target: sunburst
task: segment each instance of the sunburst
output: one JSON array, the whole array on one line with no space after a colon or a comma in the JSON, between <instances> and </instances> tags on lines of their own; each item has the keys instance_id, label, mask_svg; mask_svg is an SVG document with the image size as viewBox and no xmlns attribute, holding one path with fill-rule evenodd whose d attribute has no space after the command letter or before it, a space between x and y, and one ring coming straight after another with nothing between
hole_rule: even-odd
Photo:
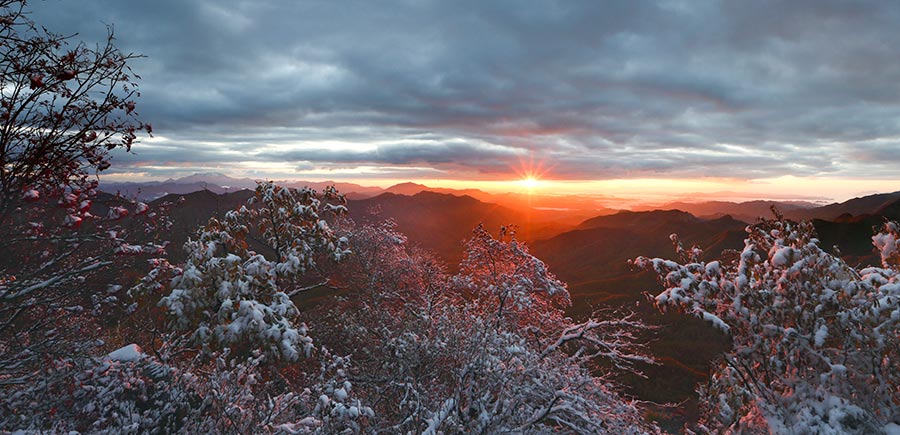
<instances>
[{"instance_id":1,"label":"sunburst","mask_svg":"<svg viewBox=\"0 0 900 435\"><path fill-rule=\"evenodd\" d=\"M516 183L530 193L535 190L546 186L545 176L548 172L548 168L544 167L543 162L539 161L536 162L532 155L528 160L520 159L519 166L515 171L519 177Z\"/></svg>"},{"instance_id":2,"label":"sunburst","mask_svg":"<svg viewBox=\"0 0 900 435\"><path fill-rule=\"evenodd\" d=\"M542 182L537 176L533 175L527 175L518 182L529 191L539 188Z\"/></svg>"}]
</instances>

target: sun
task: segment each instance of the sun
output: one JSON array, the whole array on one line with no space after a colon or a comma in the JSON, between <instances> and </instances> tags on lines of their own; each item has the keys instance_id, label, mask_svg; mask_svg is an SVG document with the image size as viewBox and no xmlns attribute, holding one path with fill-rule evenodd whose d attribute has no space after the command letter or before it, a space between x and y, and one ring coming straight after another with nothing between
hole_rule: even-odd
<instances>
[{"instance_id":1,"label":"sun","mask_svg":"<svg viewBox=\"0 0 900 435\"><path fill-rule=\"evenodd\" d=\"M549 168L545 168L542 161L536 161L532 155L527 160L520 158L518 167L513 167L512 172L517 175L518 179L513 182L530 195L536 190L547 187L546 177L549 172Z\"/></svg>"},{"instance_id":2,"label":"sun","mask_svg":"<svg viewBox=\"0 0 900 435\"><path fill-rule=\"evenodd\" d=\"M528 175L520 180L520 184L528 190L530 191L538 188L541 184L541 180L533 175Z\"/></svg>"}]
</instances>

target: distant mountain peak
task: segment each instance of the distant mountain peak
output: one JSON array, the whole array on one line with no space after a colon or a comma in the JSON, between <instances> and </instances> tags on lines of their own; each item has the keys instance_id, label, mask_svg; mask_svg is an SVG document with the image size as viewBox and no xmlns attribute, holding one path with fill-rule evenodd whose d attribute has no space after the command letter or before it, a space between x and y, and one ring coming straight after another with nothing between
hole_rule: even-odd
<instances>
[{"instance_id":1,"label":"distant mountain peak","mask_svg":"<svg viewBox=\"0 0 900 435\"><path fill-rule=\"evenodd\" d=\"M430 190L426 185L419 184L412 182L404 182L391 186L384 190L387 192L404 195L414 195L423 191Z\"/></svg>"},{"instance_id":2,"label":"distant mountain peak","mask_svg":"<svg viewBox=\"0 0 900 435\"><path fill-rule=\"evenodd\" d=\"M394 185L388 188L388 190L392 189L393 188L412 187L416 187L427 188L427 186L426 185L413 182L403 182Z\"/></svg>"},{"instance_id":3,"label":"distant mountain peak","mask_svg":"<svg viewBox=\"0 0 900 435\"><path fill-rule=\"evenodd\" d=\"M632 228L643 227L657 227L661 225L676 225L686 223L691 223L703 221L690 213L680 210L662 210L636 211L622 210L617 213L599 216L586 220L576 227L579 229L587 229L603 227L624 228L628 227Z\"/></svg>"},{"instance_id":4,"label":"distant mountain peak","mask_svg":"<svg viewBox=\"0 0 900 435\"><path fill-rule=\"evenodd\" d=\"M209 172L196 172L190 176L195 177L200 177L204 176L219 177L229 177L225 174L220 172L211 171Z\"/></svg>"},{"instance_id":5,"label":"distant mountain peak","mask_svg":"<svg viewBox=\"0 0 900 435\"><path fill-rule=\"evenodd\" d=\"M180 183L189 183L204 182L215 183L230 182L253 181L247 178L236 178L220 172L198 172L191 175L175 179L166 180L167 182Z\"/></svg>"}]
</instances>

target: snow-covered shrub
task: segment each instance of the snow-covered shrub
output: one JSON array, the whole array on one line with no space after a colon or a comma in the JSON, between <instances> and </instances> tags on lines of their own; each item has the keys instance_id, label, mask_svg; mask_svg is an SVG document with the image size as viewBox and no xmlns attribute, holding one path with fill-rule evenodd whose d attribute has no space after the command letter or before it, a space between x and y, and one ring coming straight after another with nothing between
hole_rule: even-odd
<instances>
[{"instance_id":1,"label":"snow-covered shrub","mask_svg":"<svg viewBox=\"0 0 900 435\"><path fill-rule=\"evenodd\" d=\"M100 358L65 358L52 361L38 373L30 383L0 398L0 428L10 430L25 430L46 433L67 433L71 431L95 434L164 434L177 432L199 398L179 383L175 370L142 353L138 346L131 344Z\"/></svg>"},{"instance_id":2,"label":"snow-covered shrub","mask_svg":"<svg viewBox=\"0 0 900 435\"><path fill-rule=\"evenodd\" d=\"M495 324L498 329L505 323L533 329L547 326L554 330L560 326L563 309L571 304L566 284L556 279L543 262L529 253L526 245L516 240L514 227L501 227L499 238L495 238L480 225L473 230L473 237L467 242L465 255L460 265L458 274L453 277L454 284L459 290L472 294L480 307L495 317Z\"/></svg>"},{"instance_id":3,"label":"snow-covered shrub","mask_svg":"<svg viewBox=\"0 0 900 435\"><path fill-rule=\"evenodd\" d=\"M589 371L580 355L571 355L536 346L524 336L512 331L497 331L494 316L483 316L464 309L450 308L438 317L428 344L434 347L431 351L445 367L444 388L432 391L430 405L420 411L419 418L424 418L424 433L504 433L545 434L562 430L566 433L591 434L635 434L652 433L655 429L645 422L635 404L624 398L608 380Z\"/></svg>"},{"instance_id":4,"label":"snow-covered shrub","mask_svg":"<svg viewBox=\"0 0 900 435\"><path fill-rule=\"evenodd\" d=\"M272 377L279 374L263 369L264 358L260 356L237 360L226 354L216 355L210 366L200 365L183 374L181 378L201 400L197 401L179 429L180 433L252 434L297 434L310 435L343 433L348 434L360 433L373 413L355 397L352 384L346 374L349 363L348 358L332 356L323 348L320 369L312 374L295 379L300 384L273 382Z\"/></svg>"},{"instance_id":5,"label":"snow-covered shrub","mask_svg":"<svg viewBox=\"0 0 900 435\"><path fill-rule=\"evenodd\" d=\"M375 433L514 433L527 434L560 433L649 433L657 430L645 422L636 404L623 397L607 378L594 373L586 362L593 357L608 357L619 362L642 360L629 338L629 328L643 325L628 318L575 325L553 302L569 300L564 285L551 276L545 267L518 242L496 240L479 227L468 251L486 261L469 258L458 274L451 277L431 256L408 247L390 222L378 225L348 228L355 255L345 265L345 283L350 287L343 301L317 322L318 340L341 352L353 352L355 389L373 407L376 417L370 421ZM499 309L501 299L522 301ZM493 266L498 274L486 270ZM545 319L554 322L538 325Z\"/></svg>"},{"instance_id":6,"label":"snow-covered shrub","mask_svg":"<svg viewBox=\"0 0 900 435\"><path fill-rule=\"evenodd\" d=\"M79 202L82 225L77 228L62 226L66 205L41 199L11 213L8 220L0 219L0 337L0 396L7 385L16 385L28 378L31 371L45 363L44 359L71 355L86 344L101 336L99 326L114 322L106 314L119 314L124 293L122 283L126 282L131 269L145 256L161 254L163 245L146 241L156 238L154 233L168 225L159 208L141 213L136 211L145 205L112 196L101 201L93 187L87 192L69 192L67 201ZM127 218L112 219L92 214L112 204L131 213Z\"/></svg>"},{"instance_id":7,"label":"snow-covered shrub","mask_svg":"<svg viewBox=\"0 0 900 435\"><path fill-rule=\"evenodd\" d=\"M278 426L279 430L292 434L362 433L368 425L368 421L375 416L374 411L363 403L356 395L349 371L351 366L349 357L333 355L326 349L322 348L321 368L317 376L312 390L315 397L314 405L305 414L306 416L294 422Z\"/></svg>"},{"instance_id":8,"label":"snow-covered shrub","mask_svg":"<svg viewBox=\"0 0 900 435\"><path fill-rule=\"evenodd\" d=\"M246 355L255 348L271 356L291 361L310 354L312 343L306 325L297 321L299 312L290 298L314 273L317 255L323 255L338 260L349 254L345 239L336 237L320 214L324 211L342 214L343 206L330 204L323 200L341 200L332 189L320 197L308 189L299 190L284 188L269 182L260 182L248 205L227 213L222 220L213 218L200 230L196 240L189 240L185 245L188 257L183 265L175 267L164 260L157 260L154 268L131 293L136 294L159 294L172 328L190 333L192 341L206 350L231 348L234 356ZM254 230L261 234L263 253L257 253L250 245L259 239L250 236Z\"/></svg>"},{"instance_id":9,"label":"snow-covered shrub","mask_svg":"<svg viewBox=\"0 0 900 435\"><path fill-rule=\"evenodd\" d=\"M213 355L211 359L184 360L175 365L164 364L132 343L100 358L63 359L55 361L32 384L0 399L0 429L39 433L128 434L307 434L360 433L373 412L356 398L346 373L350 363L347 358L331 356L325 350L320 370L303 379L305 385L294 388L275 387L268 377L273 374L261 369L262 356L238 360L225 353Z\"/></svg>"},{"instance_id":10,"label":"snow-covered shrub","mask_svg":"<svg viewBox=\"0 0 900 435\"><path fill-rule=\"evenodd\" d=\"M699 430L712 433L784 433L809 434L878 433L884 424L900 420L900 374L896 369L900 356L900 274L896 260L897 223L889 223L873 239L884 260L883 266L857 270L819 248L811 223L795 223L778 217L748 227L744 250L731 262L702 262L696 249L690 252L681 249L683 263L657 258L638 257L634 264L657 273L665 289L654 298L660 309L672 307L702 318L731 336L733 345L713 369L711 381L700 390L706 409Z\"/></svg>"}]
</instances>

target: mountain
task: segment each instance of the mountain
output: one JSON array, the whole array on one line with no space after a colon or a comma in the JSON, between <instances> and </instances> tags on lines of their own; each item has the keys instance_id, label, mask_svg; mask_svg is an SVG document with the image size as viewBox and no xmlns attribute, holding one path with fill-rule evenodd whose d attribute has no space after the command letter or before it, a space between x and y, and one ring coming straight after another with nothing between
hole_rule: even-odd
<instances>
[{"instance_id":1,"label":"mountain","mask_svg":"<svg viewBox=\"0 0 900 435\"><path fill-rule=\"evenodd\" d=\"M881 207L876 211L875 215L882 216L892 220L900 220L900 199L895 200L895 201L887 203Z\"/></svg>"},{"instance_id":2,"label":"mountain","mask_svg":"<svg viewBox=\"0 0 900 435\"><path fill-rule=\"evenodd\" d=\"M281 185L294 188L309 187L319 191L328 186L333 186L349 200L362 200L386 193L413 196L419 193L427 192L458 196L468 196L485 203L492 203L523 212L535 221L554 221L558 224L572 226L592 216L614 213L618 211L604 207L598 198L590 196L542 194L536 193L513 193L493 194L477 189L462 189L440 188L409 182L397 184L386 189L375 186L363 186L356 183L328 181L283 181L275 181ZM247 178L235 178L221 173L211 172L209 173L196 173L189 176L162 181L140 182L100 182L102 191L147 202L152 201L170 194L182 195L205 190L218 194L232 193L245 189L254 189L257 181Z\"/></svg>"},{"instance_id":3,"label":"mountain","mask_svg":"<svg viewBox=\"0 0 900 435\"><path fill-rule=\"evenodd\" d=\"M478 189L461 189L441 188L431 187L424 185L411 182L406 182L394 185L384 190L385 192L390 193L412 196L421 192L427 192L440 193L461 196L468 196L483 201L490 201L494 196Z\"/></svg>"},{"instance_id":4,"label":"mountain","mask_svg":"<svg viewBox=\"0 0 900 435\"><path fill-rule=\"evenodd\" d=\"M308 187L321 192L325 187L333 186L342 194L349 199L361 199L374 196L384 192L382 188L375 186L364 186L353 183L329 181L314 182L306 181L282 181L276 183L288 187L297 188Z\"/></svg>"},{"instance_id":5,"label":"mountain","mask_svg":"<svg viewBox=\"0 0 900 435\"><path fill-rule=\"evenodd\" d=\"M777 207L779 211L786 214L818 207L815 203L800 201L778 201L756 200L743 202L717 201L710 201L694 203L680 201L667 203L657 206L645 206L635 209L635 211L666 210L681 210L702 218L713 218L728 215L746 222L755 222L759 217L772 218L771 205Z\"/></svg>"},{"instance_id":6,"label":"mountain","mask_svg":"<svg viewBox=\"0 0 900 435\"><path fill-rule=\"evenodd\" d=\"M841 257L850 265L880 265L880 255L874 250L871 239L874 234L874 228L879 227L884 221L883 216L867 215L861 217L845 220L828 221L820 219L812 219L812 223L815 228L817 237L820 241L820 247L828 252L835 253L834 247L838 247Z\"/></svg>"},{"instance_id":7,"label":"mountain","mask_svg":"<svg viewBox=\"0 0 900 435\"><path fill-rule=\"evenodd\" d=\"M860 216L897 216L900 211L900 205L895 209L891 209L900 199L900 191L889 193L877 194L854 198L843 202L821 205L803 201L770 201L760 200L743 202L711 201L693 203L689 202L670 202L655 206L640 206L634 211L664 210L681 210L702 218L712 218L728 215L746 222L755 222L759 217L772 218L770 207L773 205L788 218L796 220L809 220L818 219L828 221Z\"/></svg>"},{"instance_id":8,"label":"mountain","mask_svg":"<svg viewBox=\"0 0 900 435\"><path fill-rule=\"evenodd\" d=\"M422 192L429 192L447 194L458 196L469 196L483 202L496 204L516 210L530 210L532 214L541 215L540 220L551 220L568 225L573 225L587 218L594 216L614 213L619 210L606 208L595 197L576 195L558 195L533 192L527 193L490 193L477 189L463 189L437 188L410 182L405 182L387 188L385 192L410 196Z\"/></svg>"},{"instance_id":9,"label":"mountain","mask_svg":"<svg viewBox=\"0 0 900 435\"><path fill-rule=\"evenodd\" d=\"M138 182L101 182L100 190L110 193L117 193L125 197L137 199L143 201L152 201L170 194L182 195L206 190L218 194L231 193L246 189L251 190L256 188L256 181L249 178L235 178L219 173L196 173L190 176L162 181ZM338 191L350 199L359 199L373 196L384 191L380 187L364 186L352 183L328 181L313 182L309 181L280 181L279 184L293 188L309 187L319 191L328 186L335 186Z\"/></svg>"},{"instance_id":10,"label":"mountain","mask_svg":"<svg viewBox=\"0 0 900 435\"><path fill-rule=\"evenodd\" d=\"M891 211L891 206L900 200L900 191L895 192L870 195L862 197L857 197L840 203L836 203L804 210L799 210L784 214L790 218L799 220L808 219L813 219L834 220L845 215L855 216L862 215L877 215L886 211Z\"/></svg>"},{"instance_id":11,"label":"mountain","mask_svg":"<svg viewBox=\"0 0 900 435\"><path fill-rule=\"evenodd\" d=\"M460 189L433 187L411 182L404 182L392 186L386 189L385 192L406 195L414 195L421 192L430 192L447 194L459 196L468 196L482 201L494 199L496 195L485 192L481 190L472 188L464 189Z\"/></svg>"},{"instance_id":12,"label":"mountain","mask_svg":"<svg viewBox=\"0 0 900 435\"><path fill-rule=\"evenodd\" d=\"M482 202L472 197L433 192L425 190L410 196L391 193L385 193L368 199L348 201L349 216L358 222L370 222L393 218L401 232L407 235L411 241L440 255L449 265L454 266L462 258L464 241L470 239L473 229L482 222L488 230L494 233L502 226L513 224L519 227L517 237L527 241L550 237L572 227L555 222L543 213L531 213L499 205Z\"/></svg>"},{"instance_id":13,"label":"mountain","mask_svg":"<svg viewBox=\"0 0 900 435\"><path fill-rule=\"evenodd\" d=\"M429 190L427 186L421 184L410 182L404 182L388 187L384 192L394 194L411 196L424 191Z\"/></svg>"},{"instance_id":14,"label":"mountain","mask_svg":"<svg viewBox=\"0 0 900 435\"><path fill-rule=\"evenodd\" d=\"M573 296L589 300L632 299L648 288L633 284L640 274L632 271L627 261L640 255L674 257L675 253L669 234L677 233L685 246L699 245L711 257L718 256L723 249L741 249L746 223L727 216L715 219L702 219L685 212L673 210L642 212L623 211L616 214L596 217L585 221L574 229L545 240L534 241L531 245L534 253L550 265L552 269L560 278L569 283Z\"/></svg>"},{"instance_id":15,"label":"mountain","mask_svg":"<svg viewBox=\"0 0 900 435\"><path fill-rule=\"evenodd\" d=\"M461 258L464 240L469 238L474 227L481 223L494 232L502 225L516 224L519 228L518 235L568 283L574 295L591 301L610 300L630 300L640 290L631 285L633 277L625 261L639 255L673 257L669 234L678 233L686 245L697 243L712 257L727 248L740 249L746 223L727 215L712 219L704 219L682 210L623 211L582 220L570 211L533 209L519 203L517 207L488 203L469 196L434 192L427 188L412 195L387 193L363 198L350 198L348 206L351 217L360 222L390 218L396 221L400 231L408 235L411 241L435 252L453 266ZM885 218L900 219L900 192L857 198L843 203L811 208L796 208L786 213L810 213L823 249L830 250L836 245L847 261L856 264L879 264L870 244L874 226L880 226ZM175 201L184 196L185 202L169 211L176 226L173 230L173 246L179 246L196 228L210 217L235 208L251 196L249 191L224 192L206 189L184 194L170 193L154 202ZM761 200L748 203L725 203L728 207L744 205L744 210L769 204ZM328 182L312 183L297 182L320 190ZM174 184L185 186L197 179L177 179ZM411 191L426 186L406 185L395 189ZM835 215L824 219L815 217Z\"/></svg>"},{"instance_id":16,"label":"mountain","mask_svg":"<svg viewBox=\"0 0 900 435\"><path fill-rule=\"evenodd\" d=\"M176 184L207 184L230 188L251 188L256 185L255 180L248 178L236 178L217 172L209 172L205 173L196 173L189 176L173 179L167 179L161 183Z\"/></svg>"},{"instance_id":17,"label":"mountain","mask_svg":"<svg viewBox=\"0 0 900 435\"><path fill-rule=\"evenodd\" d=\"M209 191L218 194L222 194L249 188L240 186L229 186L225 187L215 184L204 182L194 182L184 183L167 181L165 182L145 182L140 183L128 182L122 183L102 182L100 188L102 191L114 194L118 194L127 198L133 198L142 201L152 201L170 194L181 195L201 191Z\"/></svg>"},{"instance_id":18,"label":"mountain","mask_svg":"<svg viewBox=\"0 0 900 435\"><path fill-rule=\"evenodd\" d=\"M157 207L164 203L171 203L167 214L172 223L167 236L170 244L167 250L171 262L183 260L185 255L182 247L189 237L193 237L200 226L206 224L211 217L221 218L228 211L237 209L241 205L245 204L253 194L251 190L243 190L219 194L210 190L202 190L184 194L169 194L150 202L150 206Z\"/></svg>"},{"instance_id":19,"label":"mountain","mask_svg":"<svg viewBox=\"0 0 900 435\"><path fill-rule=\"evenodd\" d=\"M613 214L599 216L586 220L579 225L576 229L611 228L625 228L644 231L654 231L657 227L664 226L674 228L682 224L693 224L703 221L691 214L680 210L655 210L646 212L623 211Z\"/></svg>"},{"instance_id":20,"label":"mountain","mask_svg":"<svg viewBox=\"0 0 900 435\"><path fill-rule=\"evenodd\" d=\"M128 198L133 198L143 201L152 201L170 194L181 195L202 191L207 191L217 194L221 194L255 188L256 182L247 178L238 179L219 173L196 173L190 176L162 181L136 182L111 182L101 181L100 188L104 192L116 193Z\"/></svg>"},{"instance_id":21,"label":"mountain","mask_svg":"<svg viewBox=\"0 0 900 435\"><path fill-rule=\"evenodd\" d=\"M850 264L862 266L871 265L880 265L880 256L874 251L871 238L880 228L886 219L893 220L900 220L900 191L854 198L841 203L835 203L824 206L786 213L787 217L797 220L809 220L815 228L821 246L824 250L835 253L834 247L837 247L842 258Z\"/></svg>"},{"instance_id":22,"label":"mountain","mask_svg":"<svg viewBox=\"0 0 900 435\"><path fill-rule=\"evenodd\" d=\"M411 196L386 193L370 198L348 200L349 216L357 222L377 222L387 219L393 219L401 232L408 236L411 242L436 253L453 267L461 260L463 252L463 242L471 237L472 231L479 223L483 223L488 230L496 234L501 226L514 225L518 227L517 235L521 240L528 241L552 237L575 226L554 222L551 215L544 212L534 213L483 202L471 197L423 191ZM248 190L218 194L210 190L202 190L183 195L170 194L153 201L152 205L168 202L174 204L168 213L172 221L170 254L179 259L181 244L212 216L219 216L244 204L253 193Z\"/></svg>"},{"instance_id":23,"label":"mountain","mask_svg":"<svg viewBox=\"0 0 900 435\"><path fill-rule=\"evenodd\" d=\"M881 228L885 220L900 220L900 199L892 199L890 195L879 195L875 198L866 197L852 203L829 208L827 213L832 214L836 211L847 211L832 220L821 219L815 218L811 220L822 248L830 252L834 252L833 248L837 247L843 259L852 265L864 266L868 265L875 266L880 265L880 255L874 250L871 237ZM847 210L857 211L856 215Z\"/></svg>"}]
</instances>

